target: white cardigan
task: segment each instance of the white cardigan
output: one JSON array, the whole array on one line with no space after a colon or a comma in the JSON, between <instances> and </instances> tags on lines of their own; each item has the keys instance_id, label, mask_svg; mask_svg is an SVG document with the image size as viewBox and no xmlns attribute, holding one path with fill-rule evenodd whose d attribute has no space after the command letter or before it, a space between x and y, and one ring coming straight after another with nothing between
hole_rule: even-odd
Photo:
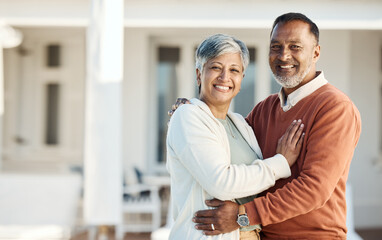
<instances>
[{"instance_id":1,"label":"white cardigan","mask_svg":"<svg viewBox=\"0 0 382 240\"><path fill-rule=\"evenodd\" d=\"M291 173L286 159L280 154L264 160L254 160L253 165L230 165L230 150L229 141L224 126L215 118L207 105L198 99L191 99L191 104L186 104L179 107L170 120L167 138L167 168L171 176L171 204L174 220L174 225L171 231L169 240L193 239L197 240L202 239L239 239L239 230L215 236L204 236L201 231L196 230L192 218L197 210L210 209L205 203L206 199L217 198L221 200L230 200L259 193L274 185L275 181L281 178L289 177ZM228 115L254 151L262 158L262 154L252 129L240 114L229 112Z\"/></svg>"}]
</instances>

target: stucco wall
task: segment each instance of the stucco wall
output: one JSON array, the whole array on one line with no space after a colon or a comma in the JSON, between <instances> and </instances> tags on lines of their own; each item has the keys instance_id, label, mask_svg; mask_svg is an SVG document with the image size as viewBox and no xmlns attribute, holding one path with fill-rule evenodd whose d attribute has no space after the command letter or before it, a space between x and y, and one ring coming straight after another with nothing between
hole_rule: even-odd
<instances>
[{"instance_id":1,"label":"stucco wall","mask_svg":"<svg viewBox=\"0 0 382 240\"><path fill-rule=\"evenodd\" d=\"M380 56L382 34L377 31L324 30L321 33L320 43L321 45L321 56L317 68L323 70L328 81L344 92L351 98L358 108L361 114L362 120L362 133L351 165L348 182L353 186L353 199L355 224L356 228L365 228L378 227L382 226L382 166L379 149L381 138L380 134L381 118L380 93L381 71L381 54Z\"/></svg>"},{"instance_id":2,"label":"stucco wall","mask_svg":"<svg viewBox=\"0 0 382 240\"><path fill-rule=\"evenodd\" d=\"M351 45L348 51L350 54L350 74L350 95L359 109L362 119L362 134L352 164L350 172L350 181L354 188L355 223L358 228L366 227L382 226L382 167L379 148L381 139L380 133L381 121L380 91L381 83L381 42L382 36L381 32L365 31L353 31L350 36L351 38Z\"/></svg>"}]
</instances>

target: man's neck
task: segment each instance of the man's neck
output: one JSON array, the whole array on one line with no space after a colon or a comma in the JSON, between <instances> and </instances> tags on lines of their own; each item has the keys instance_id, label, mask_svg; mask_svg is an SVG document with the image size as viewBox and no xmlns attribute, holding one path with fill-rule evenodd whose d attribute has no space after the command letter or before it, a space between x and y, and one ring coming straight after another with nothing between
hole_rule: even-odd
<instances>
[{"instance_id":1,"label":"man's neck","mask_svg":"<svg viewBox=\"0 0 382 240\"><path fill-rule=\"evenodd\" d=\"M290 94L298 89L311 81L316 78L319 74L319 72L315 72L313 76L314 77L308 77L303 80L299 85L293 88L287 88L283 87L282 89L284 93L286 98L287 98L289 94Z\"/></svg>"}]
</instances>

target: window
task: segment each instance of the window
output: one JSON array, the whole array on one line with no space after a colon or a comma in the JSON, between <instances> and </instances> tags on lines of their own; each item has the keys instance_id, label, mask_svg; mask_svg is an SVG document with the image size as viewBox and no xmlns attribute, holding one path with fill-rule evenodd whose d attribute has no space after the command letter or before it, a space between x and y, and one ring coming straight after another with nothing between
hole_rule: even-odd
<instances>
[{"instance_id":1,"label":"window","mask_svg":"<svg viewBox=\"0 0 382 240\"><path fill-rule=\"evenodd\" d=\"M46 57L47 62L47 66L50 67L59 67L60 65L60 45L54 45L52 44L47 46L47 59Z\"/></svg>"},{"instance_id":2,"label":"window","mask_svg":"<svg viewBox=\"0 0 382 240\"><path fill-rule=\"evenodd\" d=\"M250 55L250 61L248 66L245 72L245 76L243 80L242 80L240 93L234 98L234 111L244 116L244 117L247 116L254 106L255 98L254 85L255 87L255 57L256 53L255 48L248 48Z\"/></svg>"},{"instance_id":3,"label":"window","mask_svg":"<svg viewBox=\"0 0 382 240\"><path fill-rule=\"evenodd\" d=\"M52 84L47 84L46 87L46 116L45 143L48 145L56 145L60 142L58 142L59 136L58 137L59 131L58 133L59 125L58 127L59 121L59 94L60 88L59 84L54 83Z\"/></svg>"},{"instance_id":4,"label":"window","mask_svg":"<svg viewBox=\"0 0 382 240\"><path fill-rule=\"evenodd\" d=\"M169 119L167 112L171 107L174 103L177 97L177 80L177 69L179 64L180 58L180 49L176 47L159 47L159 51L157 65L157 90L158 128L157 151L158 163L164 163L166 158L166 145L167 123Z\"/></svg>"}]
</instances>

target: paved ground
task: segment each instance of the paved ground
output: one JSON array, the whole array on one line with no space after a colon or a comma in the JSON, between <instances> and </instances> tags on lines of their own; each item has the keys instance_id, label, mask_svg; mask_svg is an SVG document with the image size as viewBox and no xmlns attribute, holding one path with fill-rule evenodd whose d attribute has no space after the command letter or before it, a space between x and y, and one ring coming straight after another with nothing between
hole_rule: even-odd
<instances>
[{"instance_id":1,"label":"paved ground","mask_svg":"<svg viewBox=\"0 0 382 240\"><path fill-rule=\"evenodd\" d=\"M381 240L382 238L382 228L378 229L367 229L357 230L357 232L363 239L364 240ZM150 240L150 233L129 233L124 236L124 240ZM88 240L87 235L87 233L81 233L83 234L79 234L73 238L71 239L74 240ZM115 240L113 232L109 234L109 239L107 240Z\"/></svg>"},{"instance_id":2,"label":"paved ground","mask_svg":"<svg viewBox=\"0 0 382 240\"><path fill-rule=\"evenodd\" d=\"M124 235L124 240L150 240L150 233L129 233ZM80 233L72 238L71 240L88 240L88 236L87 233ZM109 236L108 240L115 240L114 233L115 232L111 232L108 236Z\"/></svg>"}]
</instances>

